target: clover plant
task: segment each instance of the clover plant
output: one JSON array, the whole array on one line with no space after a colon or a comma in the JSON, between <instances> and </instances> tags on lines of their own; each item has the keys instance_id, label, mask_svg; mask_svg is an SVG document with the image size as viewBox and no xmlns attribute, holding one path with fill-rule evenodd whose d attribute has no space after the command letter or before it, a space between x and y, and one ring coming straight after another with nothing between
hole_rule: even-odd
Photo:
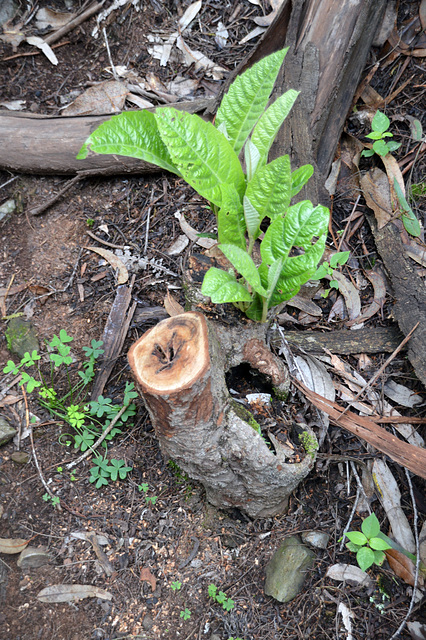
<instances>
[{"instance_id":1,"label":"clover plant","mask_svg":"<svg viewBox=\"0 0 426 640\"><path fill-rule=\"evenodd\" d=\"M84 160L90 148L93 152L135 157L156 165L181 177L209 202L217 217L219 248L230 263L228 271L211 267L205 275L201 291L215 303L232 303L254 320L266 322L269 309L293 297L312 276L324 251L330 211L322 205L315 206L307 199L291 206L291 200L302 188L313 174L313 166L305 165L292 172L289 155L285 155L268 162L269 149L300 92L290 89L268 106L268 102L287 49L283 49L264 58L236 78L224 96L213 124L198 116L167 107L157 108L155 112L143 111L125 112L101 124L87 139L76 158ZM253 260L254 243L261 235L261 223L268 218L270 223L260 243L260 259ZM240 152L244 162L240 163Z\"/></svg>"}]
</instances>

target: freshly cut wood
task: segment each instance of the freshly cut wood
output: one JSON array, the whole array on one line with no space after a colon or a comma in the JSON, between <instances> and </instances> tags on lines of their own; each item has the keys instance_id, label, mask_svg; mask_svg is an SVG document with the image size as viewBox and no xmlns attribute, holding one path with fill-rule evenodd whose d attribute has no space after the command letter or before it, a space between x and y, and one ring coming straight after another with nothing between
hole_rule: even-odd
<instances>
[{"instance_id":1,"label":"freshly cut wood","mask_svg":"<svg viewBox=\"0 0 426 640\"><path fill-rule=\"evenodd\" d=\"M307 454L301 462L288 462L290 452L274 439L275 452L271 451L261 436L250 424L251 414L232 399L226 386L225 371L243 362L248 362L268 377L281 394L287 394L289 383L288 374L283 361L272 354L265 342L265 327L248 323L243 332L240 327L228 328L210 323L199 312L189 312L164 320L144 334L131 348L128 356L130 365L151 418L163 455L172 458L189 476L203 483L209 502L220 508L237 507L252 517L269 517L283 512L290 494L313 467L316 453ZM306 428L314 444L317 440L311 429Z\"/></svg>"}]
</instances>

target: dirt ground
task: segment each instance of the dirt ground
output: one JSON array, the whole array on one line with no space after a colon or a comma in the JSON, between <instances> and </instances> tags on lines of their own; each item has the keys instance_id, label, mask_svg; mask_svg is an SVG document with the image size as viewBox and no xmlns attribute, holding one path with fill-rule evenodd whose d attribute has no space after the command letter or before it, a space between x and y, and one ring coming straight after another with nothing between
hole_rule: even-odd
<instances>
[{"instance_id":1,"label":"dirt ground","mask_svg":"<svg viewBox=\"0 0 426 640\"><path fill-rule=\"evenodd\" d=\"M412 589L393 573L388 564L368 570L375 584L372 589L334 581L324 575L331 564L354 562L354 556L339 541L353 509L357 487L350 461L366 462L379 455L358 438L331 426L314 470L292 496L286 515L253 521L238 512L220 512L205 502L203 488L162 458L153 430L139 399L137 414L108 446L108 453L133 469L127 477L97 489L89 480L90 458L83 461L70 473L65 466L79 454L65 445L70 427L52 417L29 397L30 409L42 422L34 428L34 443L23 437L19 449L29 455L27 464L19 464L11 458L17 447L12 441L0 448L0 538L23 538L48 551L50 562L34 569L17 566L17 555L0 554L0 638L5 640L160 639L254 640L351 638L336 610L340 602L351 609L353 638L389 640L399 627L410 605ZM170 256L166 252L181 232L174 214L178 208L199 232L210 232L215 224L204 202L180 180L167 174L84 179L41 216L32 217L27 212L61 190L65 177L18 175L0 171L0 204L13 197L18 206L13 214L0 222L1 247L0 286L12 289L5 302L6 317L23 313L35 329L41 346L63 328L73 337L71 375L75 377L84 355L82 347L101 339L118 288L115 272L102 257L86 248L91 245L114 249L128 247L151 263L137 273L131 299L138 303L125 343L104 390L104 396L121 402L126 382L132 380L125 355L130 345L166 313L159 310L168 291L180 304L186 304L181 279L195 251L192 245L180 255ZM92 83L111 78L105 40L90 36L96 20L92 18L67 35L55 51L60 63L56 67L25 43L16 53L32 55L15 57L11 45L0 42L0 101L25 100L24 110L53 115ZM215 94L221 82L181 65L176 57L164 68L148 52L148 36L158 28L169 34L188 3L151 1L143 3L139 11L130 4L120 9L108 23L109 49L115 64L126 65L143 77L151 72L165 83L179 74L198 80L197 96L208 97ZM239 43L255 25L252 18L270 10L244 0L225 4L206 1L187 42L230 71L257 42ZM315 549L316 561L296 599L285 605L264 594L265 566L284 537L314 530L331 535L326 549ZM44 587L61 584L93 585L107 591L112 598L93 597L73 603L42 603L36 596ZM389 109L391 115L407 109L424 123L424 105L416 88L410 96L409 87ZM418 392L422 389L402 354L391 363L391 376ZM404 469L389 462L402 494L402 504L411 525L415 515ZM367 247L366 252L380 263L366 221L354 232L350 248ZM25 426L24 400L1 406L0 411L16 428ZM401 80L412 75L413 85L424 87L425 58L410 58ZM334 202L333 218L336 230L354 207L352 196L342 194ZM212 583L234 600L236 606L227 613L207 595ZM420 526L426 515L423 480L411 478ZM317 301L322 313L310 327L331 329L328 318L334 298ZM219 19L229 26L229 45L221 49L213 40ZM61 512L42 497L47 493L34 460L34 450L47 485L63 506ZM375 88L386 95L392 81L389 68L377 73ZM2 369L10 357L5 336L6 318L1 319L0 362ZM288 307L284 327L303 326L302 313ZM111 572L83 534L95 531ZM392 302L390 295L373 324L387 326ZM79 1L56 1L49 2L51 9L79 11ZM295 394L287 412L310 414ZM399 23L415 12L415 3L401 3ZM384 355L369 356L368 369L374 373L385 359ZM410 619L426 624L420 601L416 603ZM416 167L412 183L420 183L425 171L424 159ZM383 523L387 517L376 498L371 506ZM358 530L363 519L356 512L351 527ZM357 368L363 358L348 356L347 361ZM400 638L415 637L405 627ZM380 610L383 592L387 592L384 609ZM63 375L58 384L65 389L66 380ZM16 285L27 285L13 295ZM0 378L2 389L10 378ZM332 326L345 326L339 319Z\"/></svg>"}]
</instances>

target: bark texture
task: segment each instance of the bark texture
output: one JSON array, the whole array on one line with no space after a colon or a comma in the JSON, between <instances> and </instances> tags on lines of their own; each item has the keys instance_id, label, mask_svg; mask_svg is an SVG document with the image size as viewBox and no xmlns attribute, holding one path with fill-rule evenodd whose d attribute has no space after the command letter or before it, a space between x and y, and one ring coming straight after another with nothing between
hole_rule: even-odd
<instances>
[{"instance_id":1,"label":"bark texture","mask_svg":"<svg viewBox=\"0 0 426 640\"><path fill-rule=\"evenodd\" d=\"M245 361L270 376L272 382L284 395L288 390L288 374L283 361L272 354L264 340L265 327L248 325L243 337L241 328L231 329L213 326L199 312L190 312L164 320L144 334L129 350L129 361L158 438L163 455L170 457L190 476L204 484L208 501L220 508L237 507L252 517L267 517L279 514L286 508L289 495L310 471L314 463L315 455L306 455L302 462L291 464L287 462L288 450L274 440L275 452L270 450L263 439L249 423L251 415L233 401L226 386L225 371ZM313 433L309 428L308 433L316 441Z\"/></svg>"}]
</instances>

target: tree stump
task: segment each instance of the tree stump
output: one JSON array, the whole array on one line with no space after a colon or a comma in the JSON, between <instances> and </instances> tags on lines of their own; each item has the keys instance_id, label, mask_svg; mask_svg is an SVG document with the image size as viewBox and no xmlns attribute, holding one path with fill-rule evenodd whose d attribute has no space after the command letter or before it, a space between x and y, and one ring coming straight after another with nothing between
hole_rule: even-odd
<instances>
[{"instance_id":1,"label":"tree stump","mask_svg":"<svg viewBox=\"0 0 426 640\"><path fill-rule=\"evenodd\" d=\"M243 327L230 328L211 324L200 312L188 312L162 321L143 335L130 349L128 358L143 399L151 418L163 455L171 458L191 477L204 485L209 502L220 508L237 508L254 518L276 516L284 511L290 494L312 469L316 451L311 452L299 463L288 463L288 449L271 437L276 452L270 450L262 437L250 424L250 413L232 399L226 385L225 372L245 361L268 377L279 394L287 395L289 386L289 377L284 362L270 351L265 342L266 326L250 323ZM313 431L307 429L311 442L317 443Z\"/></svg>"}]
</instances>

